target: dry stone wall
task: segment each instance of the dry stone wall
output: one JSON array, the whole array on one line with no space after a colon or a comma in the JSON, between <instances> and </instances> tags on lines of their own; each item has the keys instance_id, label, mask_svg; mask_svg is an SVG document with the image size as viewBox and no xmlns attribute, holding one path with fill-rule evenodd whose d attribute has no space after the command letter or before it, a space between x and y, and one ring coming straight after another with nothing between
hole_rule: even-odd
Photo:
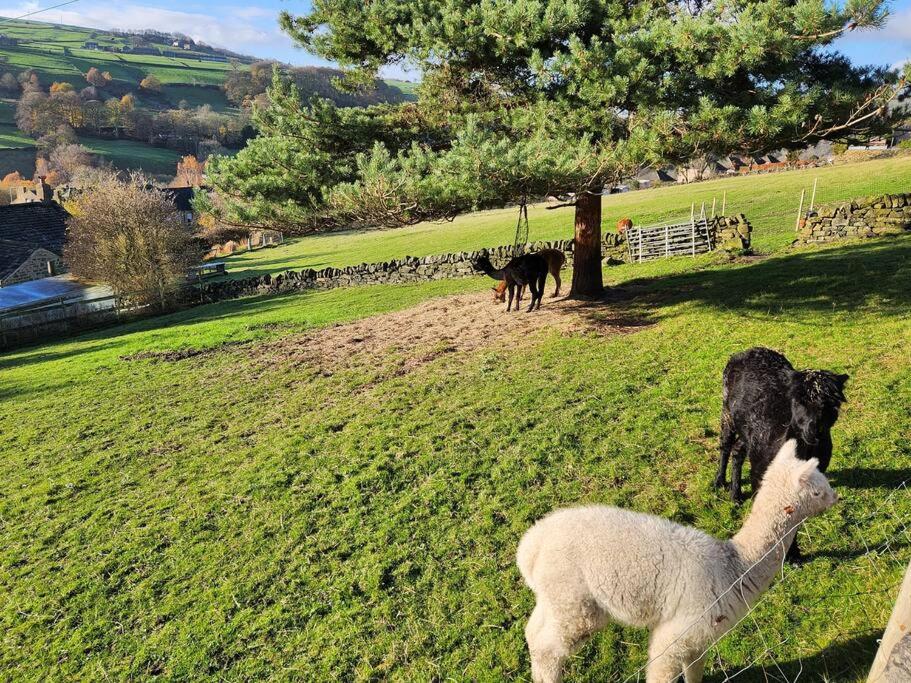
<instances>
[{"instance_id":1,"label":"dry stone wall","mask_svg":"<svg viewBox=\"0 0 911 683\"><path fill-rule=\"evenodd\" d=\"M255 294L292 292L313 289L326 289L362 285L385 284L400 284L475 276L479 274L471 265L482 256L488 256L495 266L501 266L520 253L520 249L511 245L475 251L416 257L406 257L385 262L316 270L289 271L274 276L266 275L259 277L222 281L201 285L199 289L202 300L208 302ZM541 249L557 249L563 251L567 258L567 265L572 265L572 240L549 242L536 242L526 246L525 251L537 251Z\"/></svg>"},{"instance_id":2,"label":"dry stone wall","mask_svg":"<svg viewBox=\"0 0 911 683\"><path fill-rule=\"evenodd\" d=\"M535 242L525 246L524 251L510 245L475 251L396 259L384 262L318 270L288 271L282 274L212 282L200 286L198 291L201 302L206 303L250 295L283 293L316 289L326 289L360 285L412 283L474 276L478 274L471 265L481 256L488 256L495 266L501 266L520 253L545 249L558 249L566 254L566 267L571 269L573 261L573 240ZM709 224L714 234L713 242L720 248L741 249L749 247L750 225L742 214L738 216L714 218ZM602 245L605 264L621 263L629 258L625 237L616 233L605 233Z\"/></svg>"},{"instance_id":3,"label":"dry stone wall","mask_svg":"<svg viewBox=\"0 0 911 683\"><path fill-rule=\"evenodd\" d=\"M806 243L820 243L855 237L874 237L898 234L911 230L911 194L899 194L861 198L840 204L821 207L807 218L799 230L798 241Z\"/></svg>"}]
</instances>

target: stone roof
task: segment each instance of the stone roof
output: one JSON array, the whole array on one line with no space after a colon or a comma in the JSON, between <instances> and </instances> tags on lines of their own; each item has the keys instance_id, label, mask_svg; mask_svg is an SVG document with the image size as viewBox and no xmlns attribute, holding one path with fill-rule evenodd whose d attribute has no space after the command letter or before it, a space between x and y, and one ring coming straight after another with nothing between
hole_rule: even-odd
<instances>
[{"instance_id":1,"label":"stone roof","mask_svg":"<svg viewBox=\"0 0 911 683\"><path fill-rule=\"evenodd\" d=\"M66 233L66 224L67 212L60 206L52 201L48 203L33 203L4 206L0 207L0 279L4 278L21 266L36 249L43 248L56 255L62 256Z\"/></svg>"}]
</instances>

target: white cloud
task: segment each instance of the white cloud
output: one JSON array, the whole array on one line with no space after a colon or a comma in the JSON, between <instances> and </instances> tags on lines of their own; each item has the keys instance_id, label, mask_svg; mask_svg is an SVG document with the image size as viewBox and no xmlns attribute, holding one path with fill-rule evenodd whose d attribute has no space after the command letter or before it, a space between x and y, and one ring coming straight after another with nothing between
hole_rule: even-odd
<instances>
[{"instance_id":1,"label":"white cloud","mask_svg":"<svg viewBox=\"0 0 911 683\"><path fill-rule=\"evenodd\" d=\"M911 9L904 9L891 14L885 26L878 30L858 30L847 34L843 40L847 41L868 42L911 41Z\"/></svg>"}]
</instances>

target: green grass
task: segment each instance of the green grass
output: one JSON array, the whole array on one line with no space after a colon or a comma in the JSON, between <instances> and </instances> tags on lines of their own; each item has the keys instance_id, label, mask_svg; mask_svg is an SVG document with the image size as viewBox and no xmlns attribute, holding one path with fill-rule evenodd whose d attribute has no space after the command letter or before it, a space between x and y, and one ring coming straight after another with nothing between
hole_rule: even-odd
<instances>
[{"instance_id":1,"label":"green grass","mask_svg":"<svg viewBox=\"0 0 911 683\"><path fill-rule=\"evenodd\" d=\"M35 146L35 140L21 132L15 126L7 124L0 124L0 150L11 149L19 149L33 147Z\"/></svg>"},{"instance_id":2,"label":"green grass","mask_svg":"<svg viewBox=\"0 0 911 683\"><path fill-rule=\"evenodd\" d=\"M488 288L482 279L345 290L226 302L0 356L0 677L15 680L115 679L296 680L529 680L522 630L533 603L513 564L516 543L531 522L554 507L589 502L616 504L663 515L725 537L736 529L743 514L712 489L722 368L729 354L757 343L781 349L799 365L850 372L849 401L834 431L836 452L830 474L843 502L807 527L808 564L793 570L763 599L752 621L727 638L711 661L708 683L722 682L721 665L730 672L747 667L739 681L768 680L754 658L768 645L790 680L862 681L911 550L900 530L911 514L908 495L888 496L910 474L911 328L911 237L784 252L766 260L728 263L714 256L614 267L605 276L618 289L614 303L588 314L644 323L634 334L604 337L543 331L506 350L494 339L486 349L444 354L403 377L391 357L325 373L268 345L314 327L408 306L442 294ZM572 659L569 681L618 681L644 662L645 633L611 626ZM124 359L129 353L210 348L208 353L178 362ZM864 553L888 541L890 552Z\"/></svg>"},{"instance_id":3,"label":"green grass","mask_svg":"<svg viewBox=\"0 0 911 683\"><path fill-rule=\"evenodd\" d=\"M163 88L163 93L175 107L182 101L186 101L190 107L197 107L205 105L211 106L215 111L227 113L236 113L237 109L228 102L223 91L219 88L213 87L206 88L197 86L177 85L168 85Z\"/></svg>"},{"instance_id":4,"label":"green grass","mask_svg":"<svg viewBox=\"0 0 911 683\"><path fill-rule=\"evenodd\" d=\"M769 174L716 180L687 185L674 185L604 197L603 203L603 229L613 231L617 220L628 216L641 225L677 218L688 220L692 202L699 209L704 201L709 212L714 198L719 213L726 193L728 214L745 213L752 223L754 248L760 251L773 251L788 245L795 237L794 230L801 190L807 190L807 204L817 177L817 204L873 194L911 191L911 155L896 158ZM226 260L233 276L281 272L290 269L334 267L383 261L408 255L416 256L476 249L512 243L515 235L517 209L505 209L462 215L451 222L423 223L413 227L367 233L357 232L332 234L289 240L282 247L240 254ZM530 235L531 240L570 239L573 234L573 209L547 210L543 204L529 207Z\"/></svg>"},{"instance_id":5,"label":"green grass","mask_svg":"<svg viewBox=\"0 0 911 683\"><path fill-rule=\"evenodd\" d=\"M176 172L176 164L182 155L178 152L170 149L153 147L146 144L130 140L110 140L86 137L81 137L80 142L94 153L111 162L117 168L127 170L132 169L141 170L154 175L166 175L173 176Z\"/></svg>"},{"instance_id":6,"label":"green grass","mask_svg":"<svg viewBox=\"0 0 911 683\"><path fill-rule=\"evenodd\" d=\"M36 154L34 148L0 148L0 178L9 173L17 171L25 178L30 178L34 175L36 162Z\"/></svg>"}]
</instances>

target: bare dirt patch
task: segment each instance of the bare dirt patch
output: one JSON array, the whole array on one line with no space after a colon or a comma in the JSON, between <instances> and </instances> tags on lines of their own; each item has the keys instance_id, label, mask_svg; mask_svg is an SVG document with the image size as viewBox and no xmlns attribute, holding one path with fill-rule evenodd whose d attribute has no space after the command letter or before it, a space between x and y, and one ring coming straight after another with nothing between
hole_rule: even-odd
<instances>
[{"instance_id":1,"label":"bare dirt patch","mask_svg":"<svg viewBox=\"0 0 911 683\"><path fill-rule=\"evenodd\" d=\"M471 351L494 345L498 348L514 348L534 340L543 331L556 331L563 334L590 334L609 336L637 331L649 322L620 314L608 301L585 302L546 298L541 309L530 313L524 311L506 313L504 304L494 304L489 292L432 299L413 308L307 332L263 345L259 349L274 362L309 365L329 375L337 369L368 364L375 366L386 365L391 357L396 360L394 374L405 374L443 355Z\"/></svg>"}]
</instances>

